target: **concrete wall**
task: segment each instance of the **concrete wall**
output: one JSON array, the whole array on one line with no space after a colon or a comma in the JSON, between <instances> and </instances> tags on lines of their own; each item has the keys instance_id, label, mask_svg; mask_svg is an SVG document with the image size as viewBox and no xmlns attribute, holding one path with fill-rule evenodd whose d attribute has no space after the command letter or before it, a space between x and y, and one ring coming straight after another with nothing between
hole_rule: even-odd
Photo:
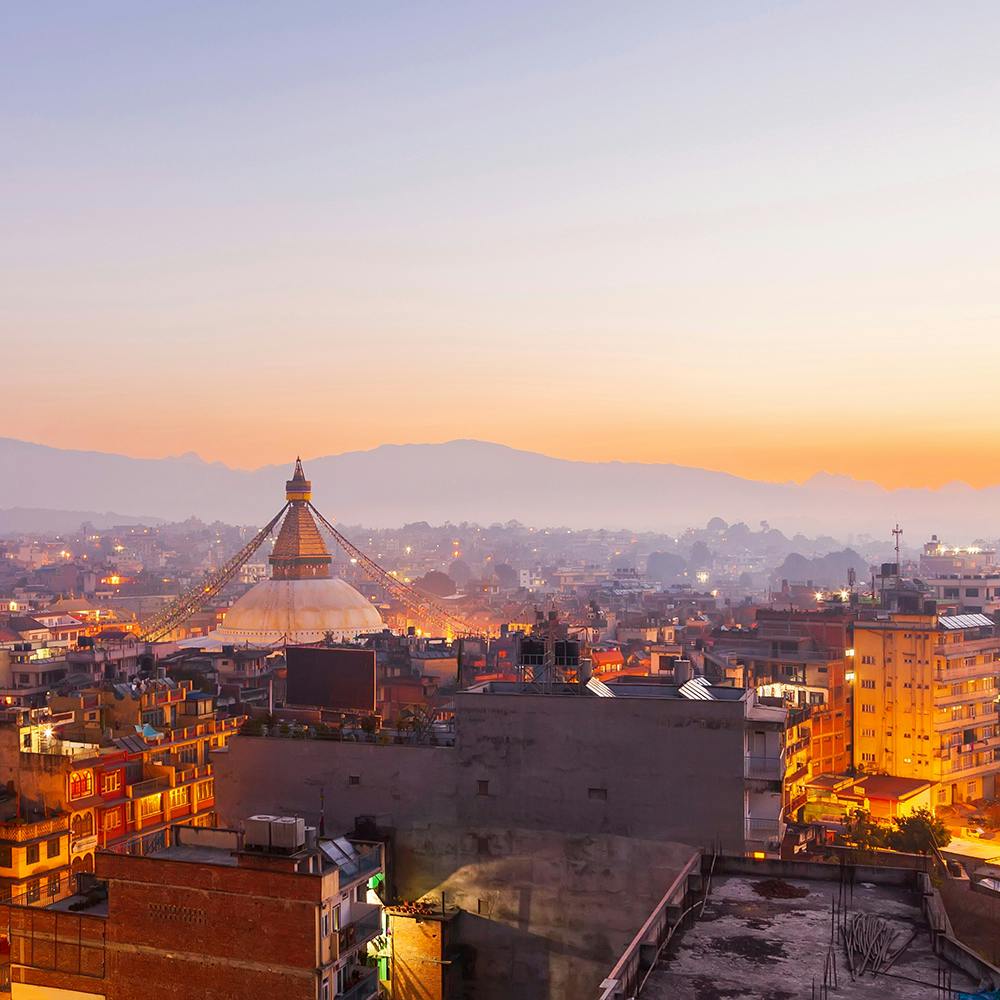
<instances>
[{"instance_id":1,"label":"concrete wall","mask_svg":"<svg viewBox=\"0 0 1000 1000\"><path fill-rule=\"evenodd\" d=\"M740 703L573 696L489 695L456 694L457 740L454 749L237 736L226 753L214 754L217 809L221 824L233 826L253 813L295 813L317 822L321 787L325 794L327 831L347 830L360 815L373 815L380 825L411 832L428 825L552 830L575 834L608 834L664 840L743 851L743 709Z\"/></svg>"},{"instance_id":2,"label":"concrete wall","mask_svg":"<svg viewBox=\"0 0 1000 1000\"><path fill-rule=\"evenodd\" d=\"M743 850L743 705L738 702L665 701L659 698L456 694L458 769L458 811L462 824L544 829L664 839L706 847L718 840L729 850ZM480 781L489 782L482 795Z\"/></svg>"}]
</instances>

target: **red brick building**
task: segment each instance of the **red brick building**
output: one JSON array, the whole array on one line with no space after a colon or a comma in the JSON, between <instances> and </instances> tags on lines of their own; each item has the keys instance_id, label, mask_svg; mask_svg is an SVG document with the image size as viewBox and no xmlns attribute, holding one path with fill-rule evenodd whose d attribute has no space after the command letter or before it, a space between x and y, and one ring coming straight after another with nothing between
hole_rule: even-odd
<instances>
[{"instance_id":1,"label":"red brick building","mask_svg":"<svg viewBox=\"0 0 1000 1000\"><path fill-rule=\"evenodd\" d=\"M369 943L382 933L382 904L368 901L383 869L382 844L316 839L299 818L255 817L247 821L247 832L187 827L176 828L170 846L139 857L131 853L134 842L98 855L97 875L79 893L43 909L9 905L12 1000L62 997L70 1000L174 1000L179 997L220 1000L272 997L284 1000L371 1000L380 991L377 969L365 961Z\"/></svg>"}]
</instances>

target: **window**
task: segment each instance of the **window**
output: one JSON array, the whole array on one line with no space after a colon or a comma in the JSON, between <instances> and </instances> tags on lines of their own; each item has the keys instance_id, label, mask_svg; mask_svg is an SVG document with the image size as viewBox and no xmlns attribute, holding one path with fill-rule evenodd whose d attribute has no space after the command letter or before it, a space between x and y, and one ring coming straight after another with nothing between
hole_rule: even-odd
<instances>
[{"instance_id":1,"label":"window","mask_svg":"<svg viewBox=\"0 0 1000 1000\"><path fill-rule=\"evenodd\" d=\"M873 728L863 728L861 732L861 736L869 738L874 738L876 734L876 730Z\"/></svg>"},{"instance_id":2,"label":"window","mask_svg":"<svg viewBox=\"0 0 1000 1000\"><path fill-rule=\"evenodd\" d=\"M4 844L0 846L0 868L12 868L12 850L10 845Z\"/></svg>"},{"instance_id":3,"label":"window","mask_svg":"<svg viewBox=\"0 0 1000 1000\"><path fill-rule=\"evenodd\" d=\"M861 757L862 761L868 763L872 763L875 761L875 757L874 753L862 752Z\"/></svg>"},{"instance_id":4,"label":"window","mask_svg":"<svg viewBox=\"0 0 1000 1000\"><path fill-rule=\"evenodd\" d=\"M162 805L161 801L162 797L160 793L147 797L140 800L140 816L143 818L157 814L161 811Z\"/></svg>"},{"instance_id":5,"label":"window","mask_svg":"<svg viewBox=\"0 0 1000 1000\"><path fill-rule=\"evenodd\" d=\"M323 978L321 985L320 1000L330 1000L330 982L328 978Z\"/></svg>"},{"instance_id":6,"label":"window","mask_svg":"<svg viewBox=\"0 0 1000 1000\"><path fill-rule=\"evenodd\" d=\"M169 793L169 804L172 808L181 806L189 803L189 788L186 786L171 789Z\"/></svg>"},{"instance_id":7,"label":"window","mask_svg":"<svg viewBox=\"0 0 1000 1000\"><path fill-rule=\"evenodd\" d=\"M979 587L972 587L970 588L966 588L966 597L979 597Z\"/></svg>"},{"instance_id":8,"label":"window","mask_svg":"<svg viewBox=\"0 0 1000 1000\"><path fill-rule=\"evenodd\" d=\"M196 800L199 802L206 800L213 797L213 781L205 781L196 786Z\"/></svg>"},{"instance_id":9,"label":"window","mask_svg":"<svg viewBox=\"0 0 1000 1000\"><path fill-rule=\"evenodd\" d=\"M489 780L478 780L477 785L477 795L482 796L489 796Z\"/></svg>"},{"instance_id":10,"label":"window","mask_svg":"<svg viewBox=\"0 0 1000 1000\"><path fill-rule=\"evenodd\" d=\"M477 850L479 855L489 855L489 836L477 836Z\"/></svg>"},{"instance_id":11,"label":"window","mask_svg":"<svg viewBox=\"0 0 1000 1000\"><path fill-rule=\"evenodd\" d=\"M60 838L56 837L47 841L46 848L47 858L51 859L59 856L60 850Z\"/></svg>"},{"instance_id":12,"label":"window","mask_svg":"<svg viewBox=\"0 0 1000 1000\"><path fill-rule=\"evenodd\" d=\"M121 820L121 809L117 807L106 811L102 814L102 829L105 831L113 830L120 826Z\"/></svg>"},{"instance_id":13,"label":"window","mask_svg":"<svg viewBox=\"0 0 1000 1000\"><path fill-rule=\"evenodd\" d=\"M946 804L947 802L948 792L946 787L940 787L937 792L937 800L939 804Z\"/></svg>"},{"instance_id":14,"label":"window","mask_svg":"<svg viewBox=\"0 0 1000 1000\"><path fill-rule=\"evenodd\" d=\"M49 876L47 885L48 891L48 896L53 897L59 894L61 886L61 875L57 874Z\"/></svg>"},{"instance_id":15,"label":"window","mask_svg":"<svg viewBox=\"0 0 1000 1000\"><path fill-rule=\"evenodd\" d=\"M70 799L76 799L83 798L92 795L94 791L93 771L77 771L70 774Z\"/></svg>"},{"instance_id":16,"label":"window","mask_svg":"<svg viewBox=\"0 0 1000 1000\"><path fill-rule=\"evenodd\" d=\"M117 790L121 787L121 770L102 775L101 786L101 791L104 795Z\"/></svg>"},{"instance_id":17,"label":"window","mask_svg":"<svg viewBox=\"0 0 1000 1000\"><path fill-rule=\"evenodd\" d=\"M349 785L355 785L355 786L360 784L360 775L349 775Z\"/></svg>"},{"instance_id":18,"label":"window","mask_svg":"<svg viewBox=\"0 0 1000 1000\"><path fill-rule=\"evenodd\" d=\"M875 714L875 708L874 704L866 703L861 703L861 712L866 713Z\"/></svg>"},{"instance_id":19,"label":"window","mask_svg":"<svg viewBox=\"0 0 1000 1000\"><path fill-rule=\"evenodd\" d=\"M862 655L861 660L862 664L874 665L875 661L874 656L870 655Z\"/></svg>"},{"instance_id":20,"label":"window","mask_svg":"<svg viewBox=\"0 0 1000 1000\"><path fill-rule=\"evenodd\" d=\"M328 911L323 911L321 918L321 936L325 938L330 935L330 917Z\"/></svg>"},{"instance_id":21,"label":"window","mask_svg":"<svg viewBox=\"0 0 1000 1000\"><path fill-rule=\"evenodd\" d=\"M29 844L26 849L26 860L27 864L37 864L39 861L40 853L38 844Z\"/></svg>"},{"instance_id":22,"label":"window","mask_svg":"<svg viewBox=\"0 0 1000 1000\"><path fill-rule=\"evenodd\" d=\"M974 781L969 781L966 786L966 798L969 800L975 799L977 795L977 783Z\"/></svg>"},{"instance_id":23,"label":"window","mask_svg":"<svg viewBox=\"0 0 1000 1000\"><path fill-rule=\"evenodd\" d=\"M588 790L588 798L592 800L607 801L607 789L603 787L590 787Z\"/></svg>"},{"instance_id":24,"label":"window","mask_svg":"<svg viewBox=\"0 0 1000 1000\"><path fill-rule=\"evenodd\" d=\"M865 689L875 689L875 683L874 679L862 679L860 686Z\"/></svg>"},{"instance_id":25,"label":"window","mask_svg":"<svg viewBox=\"0 0 1000 1000\"><path fill-rule=\"evenodd\" d=\"M40 880L34 879L27 882L27 902L37 902L40 898Z\"/></svg>"}]
</instances>

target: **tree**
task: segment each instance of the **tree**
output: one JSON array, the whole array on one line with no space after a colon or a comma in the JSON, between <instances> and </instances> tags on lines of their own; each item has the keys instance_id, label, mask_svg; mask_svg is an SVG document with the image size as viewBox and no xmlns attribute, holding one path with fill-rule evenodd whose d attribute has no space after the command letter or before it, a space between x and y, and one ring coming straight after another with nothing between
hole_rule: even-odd
<instances>
[{"instance_id":1,"label":"tree","mask_svg":"<svg viewBox=\"0 0 1000 1000\"><path fill-rule=\"evenodd\" d=\"M512 590L518 587L519 578L518 574L513 567L506 563L500 563L495 566L494 573L502 590Z\"/></svg>"},{"instance_id":2,"label":"tree","mask_svg":"<svg viewBox=\"0 0 1000 1000\"><path fill-rule=\"evenodd\" d=\"M465 587L472 578L473 574L472 570L466 561L460 558L456 558L451 564L447 574L459 588Z\"/></svg>"},{"instance_id":3,"label":"tree","mask_svg":"<svg viewBox=\"0 0 1000 1000\"><path fill-rule=\"evenodd\" d=\"M650 578L661 582L672 582L681 578L687 566L686 560L681 556L675 553L658 551L653 551L648 558L646 573Z\"/></svg>"},{"instance_id":4,"label":"tree","mask_svg":"<svg viewBox=\"0 0 1000 1000\"><path fill-rule=\"evenodd\" d=\"M925 808L920 808L905 816L895 820L896 829L889 834L889 846L896 851L911 853L927 853L936 848L946 847L952 836L944 823Z\"/></svg>"},{"instance_id":5,"label":"tree","mask_svg":"<svg viewBox=\"0 0 1000 1000\"><path fill-rule=\"evenodd\" d=\"M439 571L431 571L424 576L414 581L414 586L418 589L433 596L442 597L452 596L456 591L455 583L448 575Z\"/></svg>"},{"instance_id":6,"label":"tree","mask_svg":"<svg viewBox=\"0 0 1000 1000\"><path fill-rule=\"evenodd\" d=\"M849 844L863 851L870 851L887 846L887 831L872 819L869 812L861 808L857 808L844 815L843 820L845 827L845 838Z\"/></svg>"}]
</instances>

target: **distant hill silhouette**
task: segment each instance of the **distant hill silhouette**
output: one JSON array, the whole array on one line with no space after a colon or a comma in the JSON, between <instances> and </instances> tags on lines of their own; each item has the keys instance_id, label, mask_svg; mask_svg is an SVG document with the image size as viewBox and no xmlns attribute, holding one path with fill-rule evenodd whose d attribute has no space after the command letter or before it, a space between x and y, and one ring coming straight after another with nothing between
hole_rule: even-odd
<instances>
[{"instance_id":1,"label":"distant hill silhouette","mask_svg":"<svg viewBox=\"0 0 1000 1000\"><path fill-rule=\"evenodd\" d=\"M68 534L74 532L84 523L89 523L99 530L115 526L139 524L151 525L161 523L162 519L109 512L16 508L0 509L0 535L27 533L38 534Z\"/></svg>"},{"instance_id":2,"label":"distant hill silhouette","mask_svg":"<svg viewBox=\"0 0 1000 1000\"><path fill-rule=\"evenodd\" d=\"M977 489L954 483L939 489L886 490L874 484L821 474L803 484L762 482L713 471L668 464L569 461L486 442L459 440L439 444L384 445L371 450L304 459L318 506L330 519L373 526L397 526L414 520L492 523L515 519L533 525L675 531L716 517L755 524L764 519L788 532L845 534L858 531L885 538L898 518L912 546L934 532L957 541L997 535L1000 486ZM281 504L283 487L295 457L295 443L290 441L288 463L247 471L203 461L194 455L151 460L49 447L0 437L0 507L51 508L98 511L121 508L175 521L191 515L233 523L262 524Z\"/></svg>"}]
</instances>

